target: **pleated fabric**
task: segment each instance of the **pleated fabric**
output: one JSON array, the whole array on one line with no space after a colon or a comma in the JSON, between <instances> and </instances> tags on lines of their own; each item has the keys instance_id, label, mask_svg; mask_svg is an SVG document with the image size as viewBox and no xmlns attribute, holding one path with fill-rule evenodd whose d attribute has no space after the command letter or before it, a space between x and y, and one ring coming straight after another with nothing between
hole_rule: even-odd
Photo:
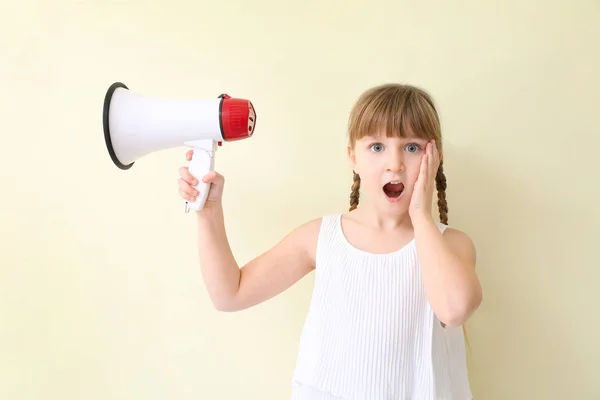
<instances>
[{"instance_id":1,"label":"pleated fabric","mask_svg":"<svg viewBox=\"0 0 600 400\"><path fill-rule=\"evenodd\" d=\"M396 252L385 254L373 254L354 247L345 238L341 224L341 215L337 214L323 217L317 246L315 283L307 316L300 339L297 362L292 381L292 400L472 400L468 379L463 332L460 327L442 327L429 305L425 293L414 240ZM447 225L438 223L442 233Z\"/></svg>"}]
</instances>

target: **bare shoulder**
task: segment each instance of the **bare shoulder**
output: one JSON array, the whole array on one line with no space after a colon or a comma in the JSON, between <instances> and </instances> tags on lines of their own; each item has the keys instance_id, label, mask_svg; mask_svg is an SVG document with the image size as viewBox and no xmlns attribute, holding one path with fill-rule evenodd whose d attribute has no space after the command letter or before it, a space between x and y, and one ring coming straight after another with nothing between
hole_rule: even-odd
<instances>
[{"instance_id":1,"label":"bare shoulder","mask_svg":"<svg viewBox=\"0 0 600 400\"><path fill-rule=\"evenodd\" d=\"M449 227L445 229L443 236L450 247L462 260L475 268L476 262L476 248L474 242L468 234L458 229Z\"/></svg>"},{"instance_id":2,"label":"bare shoulder","mask_svg":"<svg viewBox=\"0 0 600 400\"><path fill-rule=\"evenodd\" d=\"M303 251L310 260L314 264L316 257L316 249L321 225L322 221L322 217L318 217L310 220L298 226L289 233L288 237L289 241L295 245L299 250Z\"/></svg>"}]
</instances>

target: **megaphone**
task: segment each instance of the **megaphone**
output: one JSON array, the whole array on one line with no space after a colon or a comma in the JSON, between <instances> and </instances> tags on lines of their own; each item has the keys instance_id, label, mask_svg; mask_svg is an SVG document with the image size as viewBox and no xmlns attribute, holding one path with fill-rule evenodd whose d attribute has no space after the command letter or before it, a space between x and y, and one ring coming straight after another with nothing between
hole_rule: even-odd
<instances>
[{"instance_id":1,"label":"megaphone","mask_svg":"<svg viewBox=\"0 0 600 400\"><path fill-rule=\"evenodd\" d=\"M193 210L197 211L203 208L211 186L202 182L202 177L214 168L215 152L222 143L246 139L253 135L256 123L256 113L251 101L222 94L215 98L189 99L155 98L131 92L127 86L120 82L115 82L107 90L104 101L103 114L103 124L106 147L114 165L123 170L129 170L137 160L152 152L186 145L194 150L189 167L190 173L200 182L194 187L200 192L194 202L185 201L185 211Z\"/></svg>"}]
</instances>

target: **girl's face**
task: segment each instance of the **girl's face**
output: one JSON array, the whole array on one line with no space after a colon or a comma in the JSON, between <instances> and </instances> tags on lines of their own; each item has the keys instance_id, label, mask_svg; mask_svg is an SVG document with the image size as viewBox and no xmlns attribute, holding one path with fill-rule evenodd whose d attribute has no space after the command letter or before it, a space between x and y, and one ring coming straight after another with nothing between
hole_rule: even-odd
<instances>
[{"instance_id":1,"label":"girl's face","mask_svg":"<svg viewBox=\"0 0 600 400\"><path fill-rule=\"evenodd\" d=\"M383 135L378 136L369 136L356 141L353 148L349 146L348 153L353 169L361 177L361 189L367 199L373 204L380 208L398 213L408 210L413 189L419 173L421 160L427 143L427 139L411 138L387 137Z\"/></svg>"}]
</instances>

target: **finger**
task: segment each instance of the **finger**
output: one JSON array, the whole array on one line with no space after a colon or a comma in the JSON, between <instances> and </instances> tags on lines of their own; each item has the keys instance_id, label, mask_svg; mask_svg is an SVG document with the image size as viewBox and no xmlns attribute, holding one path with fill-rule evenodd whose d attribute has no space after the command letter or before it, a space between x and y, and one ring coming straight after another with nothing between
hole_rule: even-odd
<instances>
[{"instance_id":1,"label":"finger","mask_svg":"<svg viewBox=\"0 0 600 400\"><path fill-rule=\"evenodd\" d=\"M181 179L178 180L178 185L180 192L185 193L191 196L197 196L198 194L198 190L191 186L188 182L181 178Z\"/></svg>"},{"instance_id":2,"label":"finger","mask_svg":"<svg viewBox=\"0 0 600 400\"><path fill-rule=\"evenodd\" d=\"M193 150L190 150L186 152L186 159L187 161L191 161L193 154Z\"/></svg>"},{"instance_id":3,"label":"finger","mask_svg":"<svg viewBox=\"0 0 600 400\"><path fill-rule=\"evenodd\" d=\"M428 172L434 170L435 155L434 152L435 146L435 142L436 141L432 140L429 145L428 152L428 163L427 168Z\"/></svg>"},{"instance_id":4,"label":"finger","mask_svg":"<svg viewBox=\"0 0 600 400\"><path fill-rule=\"evenodd\" d=\"M217 172L213 170L211 171L210 171L202 177L202 181L206 183L211 183L214 185L218 186L223 184L224 180L223 176Z\"/></svg>"},{"instance_id":5,"label":"finger","mask_svg":"<svg viewBox=\"0 0 600 400\"><path fill-rule=\"evenodd\" d=\"M428 157L427 153L425 153L422 158L421 162L419 175L417 179L417 183L418 182L420 181L425 182L427 178L428 170L427 166L428 166Z\"/></svg>"},{"instance_id":6,"label":"finger","mask_svg":"<svg viewBox=\"0 0 600 400\"><path fill-rule=\"evenodd\" d=\"M191 174L188 167L180 167L179 171L180 175L180 177L186 181L191 185L196 185L198 184L198 180Z\"/></svg>"},{"instance_id":7,"label":"finger","mask_svg":"<svg viewBox=\"0 0 600 400\"><path fill-rule=\"evenodd\" d=\"M205 174L202 178L202 181L206 183L214 183L217 177L217 173L214 171L209 171L209 172Z\"/></svg>"},{"instance_id":8,"label":"finger","mask_svg":"<svg viewBox=\"0 0 600 400\"><path fill-rule=\"evenodd\" d=\"M179 188L178 191L179 191L179 195L185 200L187 200L194 201L198 195L198 193L195 193L184 188Z\"/></svg>"},{"instance_id":9,"label":"finger","mask_svg":"<svg viewBox=\"0 0 600 400\"><path fill-rule=\"evenodd\" d=\"M190 195L189 193L185 192L180 189L179 191L180 195L183 199L191 202L195 201L195 196Z\"/></svg>"}]
</instances>

